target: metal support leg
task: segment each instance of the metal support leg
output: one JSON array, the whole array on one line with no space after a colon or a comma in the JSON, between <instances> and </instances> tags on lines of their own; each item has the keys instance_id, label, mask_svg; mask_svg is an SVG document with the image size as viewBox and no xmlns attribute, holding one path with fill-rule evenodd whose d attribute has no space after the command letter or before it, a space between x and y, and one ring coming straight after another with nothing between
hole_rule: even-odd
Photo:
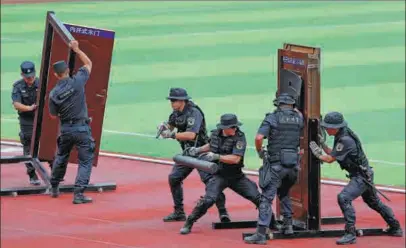
<instances>
[{"instance_id":1,"label":"metal support leg","mask_svg":"<svg viewBox=\"0 0 406 248\"><path fill-rule=\"evenodd\" d=\"M344 217L340 216L335 216L331 217L322 217L321 220L321 224L324 225L341 224L345 224L345 220Z\"/></svg>"},{"instance_id":2,"label":"metal support leg","mask_svg":"<svg viewBox=\"0 0 406 248\"><path fill-rule=\"evenodd\" d=\"M345 231L346 230L337 230L331 229L329 230L313 230L295 231L293 235L284 235L283 233L279 232L273 232L266 236L268 240L275 239L285 239L308 238L325 238L340 237L344 235ZM357 236L381 236L388 235L383 229L375 228L368 228L364 229L358 229L357 232ZM243 239L246 237L253 235L255 233L243 233L242 237Z\"/></svg>"}]
</instances>

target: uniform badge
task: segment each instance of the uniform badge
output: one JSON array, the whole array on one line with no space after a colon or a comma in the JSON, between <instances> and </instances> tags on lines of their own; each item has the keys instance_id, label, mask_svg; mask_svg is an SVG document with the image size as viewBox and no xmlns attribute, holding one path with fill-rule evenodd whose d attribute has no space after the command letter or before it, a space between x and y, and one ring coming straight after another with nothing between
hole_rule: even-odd
<instances>
[{"instance_id":1,"label":"uniform badge","mask_svg":"<svg viewBox=\"0 0 406 248\"><path fill-rule=\"evenodd\" d=\"M244 142L240 141L239 140L236 144L236 148L239 149L243 149L244 145Z\"/></svg>"},{"instance_id":2,"label":"uniform badge","mask_svg":"<svg viewBox=\"0 0 406 248\"><path fill-rule=\"evenodd\" d=\"M194 125L195 121L195 118L193 117L189 117L187 120L188 125L190 126Z\"/></svg>"},{"instance_id":3,"label":"uniform badge","mask_svg":"<svg viewBox=\"0 0 406 248\"><path fill-rule=\"evenodd\" d=\"M336 148L337 151L342 151L344 147L345 146L341 143L337 143Z\"/></svg>"}]
</instances>

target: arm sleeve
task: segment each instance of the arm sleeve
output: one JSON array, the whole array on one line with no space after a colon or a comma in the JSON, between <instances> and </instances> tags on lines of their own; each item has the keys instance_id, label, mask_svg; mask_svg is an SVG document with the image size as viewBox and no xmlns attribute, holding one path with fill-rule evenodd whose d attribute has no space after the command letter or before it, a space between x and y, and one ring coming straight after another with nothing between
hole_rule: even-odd
<instances>
[{"instance_id":1,"label":"arm sleeve","mask_svg":"<svg viewBox=\"0 0 406 248\"><path fill-rule=\"evenodd\" d=\"M357 149L356 144L354 140L348 137L344 137L338 141L334 146L332 151L330 155L335 158L338 162L340 162L344 161L347 157L348 156L353 155L357 153Z\"/></svg>"},{"instance_id":2,"label":"arm sleeve","mask_svg":"<svg viewBox=\"0 0 406 248\"><path fill-rule=\"evenodd\" d=\"M244 135L237 138L235 143L233 149L232 153L233 155L244 156L246 149L246 147L247 145L245 136Z\"/></svg>"},{"instance_id":3,"label":"arm sleeve","mask_svg":"<svg viewBox=\"0 0 406 248\"><path fill-rule=\"evenodd\" d=\"M90 76L88 71L86 67L81 67L78 71L73 77L75 81L76 84L81 85L85 85Z\"/></svg>"},{"instance_id":4,"label":"arm sleeve","mask_svg":"<svg viewBox=\"0 0 406 248\"><path fill-rule=\"evenodd\" d=\"M56 116L57 116L57 107L51 97L49 97L49 111L51 115Z\"/></svg>"},{"instance_id":5,"label":"arm sleeve","mask_svg":"<svg viewBox=\"0 0 406 248\"><path fill-rule=\"evenodd\" d=\"M203 118L202 114L198 111L193 111L191 115L187 118L187 125L186 132L200 133L199 132L200 128L202 124Z\"/></svg>"},{"instance_id":6,"label":"arm sleeve","mask_svg":"<svg viewBox=\"0 0 406 248\"><path fill-rule=\"evenodd\" d=\"M12 99L13 104L14 102L18 102L21 103L22 101L21 91L20 91L18 87L14 85L13 88L11 97Z\"/></svg>"},{"instance_id":7,"label":"arm sleeve","mask_svg":"<svg viewBox=\"0 0 406 248\"><path fill-rule=\"evenodd\" d=\"M260 134L265 136L266 137L268 136L270 132L272 127L275 126L276 126L276 121L274 115L270 114L269 116L268 114L262 122L257 132L257 134Z\"/></svg>"}]
</instances>

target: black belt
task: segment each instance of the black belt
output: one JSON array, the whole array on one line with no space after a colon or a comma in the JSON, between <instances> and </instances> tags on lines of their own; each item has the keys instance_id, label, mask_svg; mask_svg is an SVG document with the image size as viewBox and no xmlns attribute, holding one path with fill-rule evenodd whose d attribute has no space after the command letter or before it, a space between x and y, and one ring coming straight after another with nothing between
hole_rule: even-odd
<instances>
[{"instance_id":1,"label":"black belt","mask_svg":"<svg viewBox=\"0 0 406 248\"><path fill-rule=\"evenodd\" d=\"M83 124L82 125L91 123L89 118L80 118L82 119L77 119L65 120L61 121L61 124L64 125Z\"/></svg>"}]
</instances>

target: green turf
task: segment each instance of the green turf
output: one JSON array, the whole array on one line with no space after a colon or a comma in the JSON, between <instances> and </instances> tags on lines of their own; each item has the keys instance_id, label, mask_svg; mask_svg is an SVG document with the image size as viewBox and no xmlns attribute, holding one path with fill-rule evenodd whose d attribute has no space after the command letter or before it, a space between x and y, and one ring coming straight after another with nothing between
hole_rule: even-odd
<instances>
[{"instance_id":1,"label":"green turf","mask_svg":"<svg viewBox=\"0 0 406 248\"><path fill-rule=\"evenodd\" d=\"M405 127L405 2L154 2L123 2L119 4L110 2L82 2L27 5L1 5L1 138L19 138L15 112L10 104L11 85L19 76L18 67L22 60L32 60L39 66L41 56L45 11L54 10L63 22L89 25L116 31L116 37L102 144L104 150L168 158L179 152L179 146L173 141L154 139L156 125L167 118L170 111L169 103L165 99L171 86L186 87L192 97L205 111L209 128L213 128L223 112L235 112L240 118L250 146L247 152L246 165L250 168L258 168L259 161L253 149L253 137L265 113L272 110L272 100L276 86L276 52L284 42L288 42L322 47L322 113L333 110L343 112L351 127L360 135L367 153L377 171L376 183L405 186ZM344 179L344 174L336 165L323 165L322 176Z\"/></svg>"}]
</instances>

